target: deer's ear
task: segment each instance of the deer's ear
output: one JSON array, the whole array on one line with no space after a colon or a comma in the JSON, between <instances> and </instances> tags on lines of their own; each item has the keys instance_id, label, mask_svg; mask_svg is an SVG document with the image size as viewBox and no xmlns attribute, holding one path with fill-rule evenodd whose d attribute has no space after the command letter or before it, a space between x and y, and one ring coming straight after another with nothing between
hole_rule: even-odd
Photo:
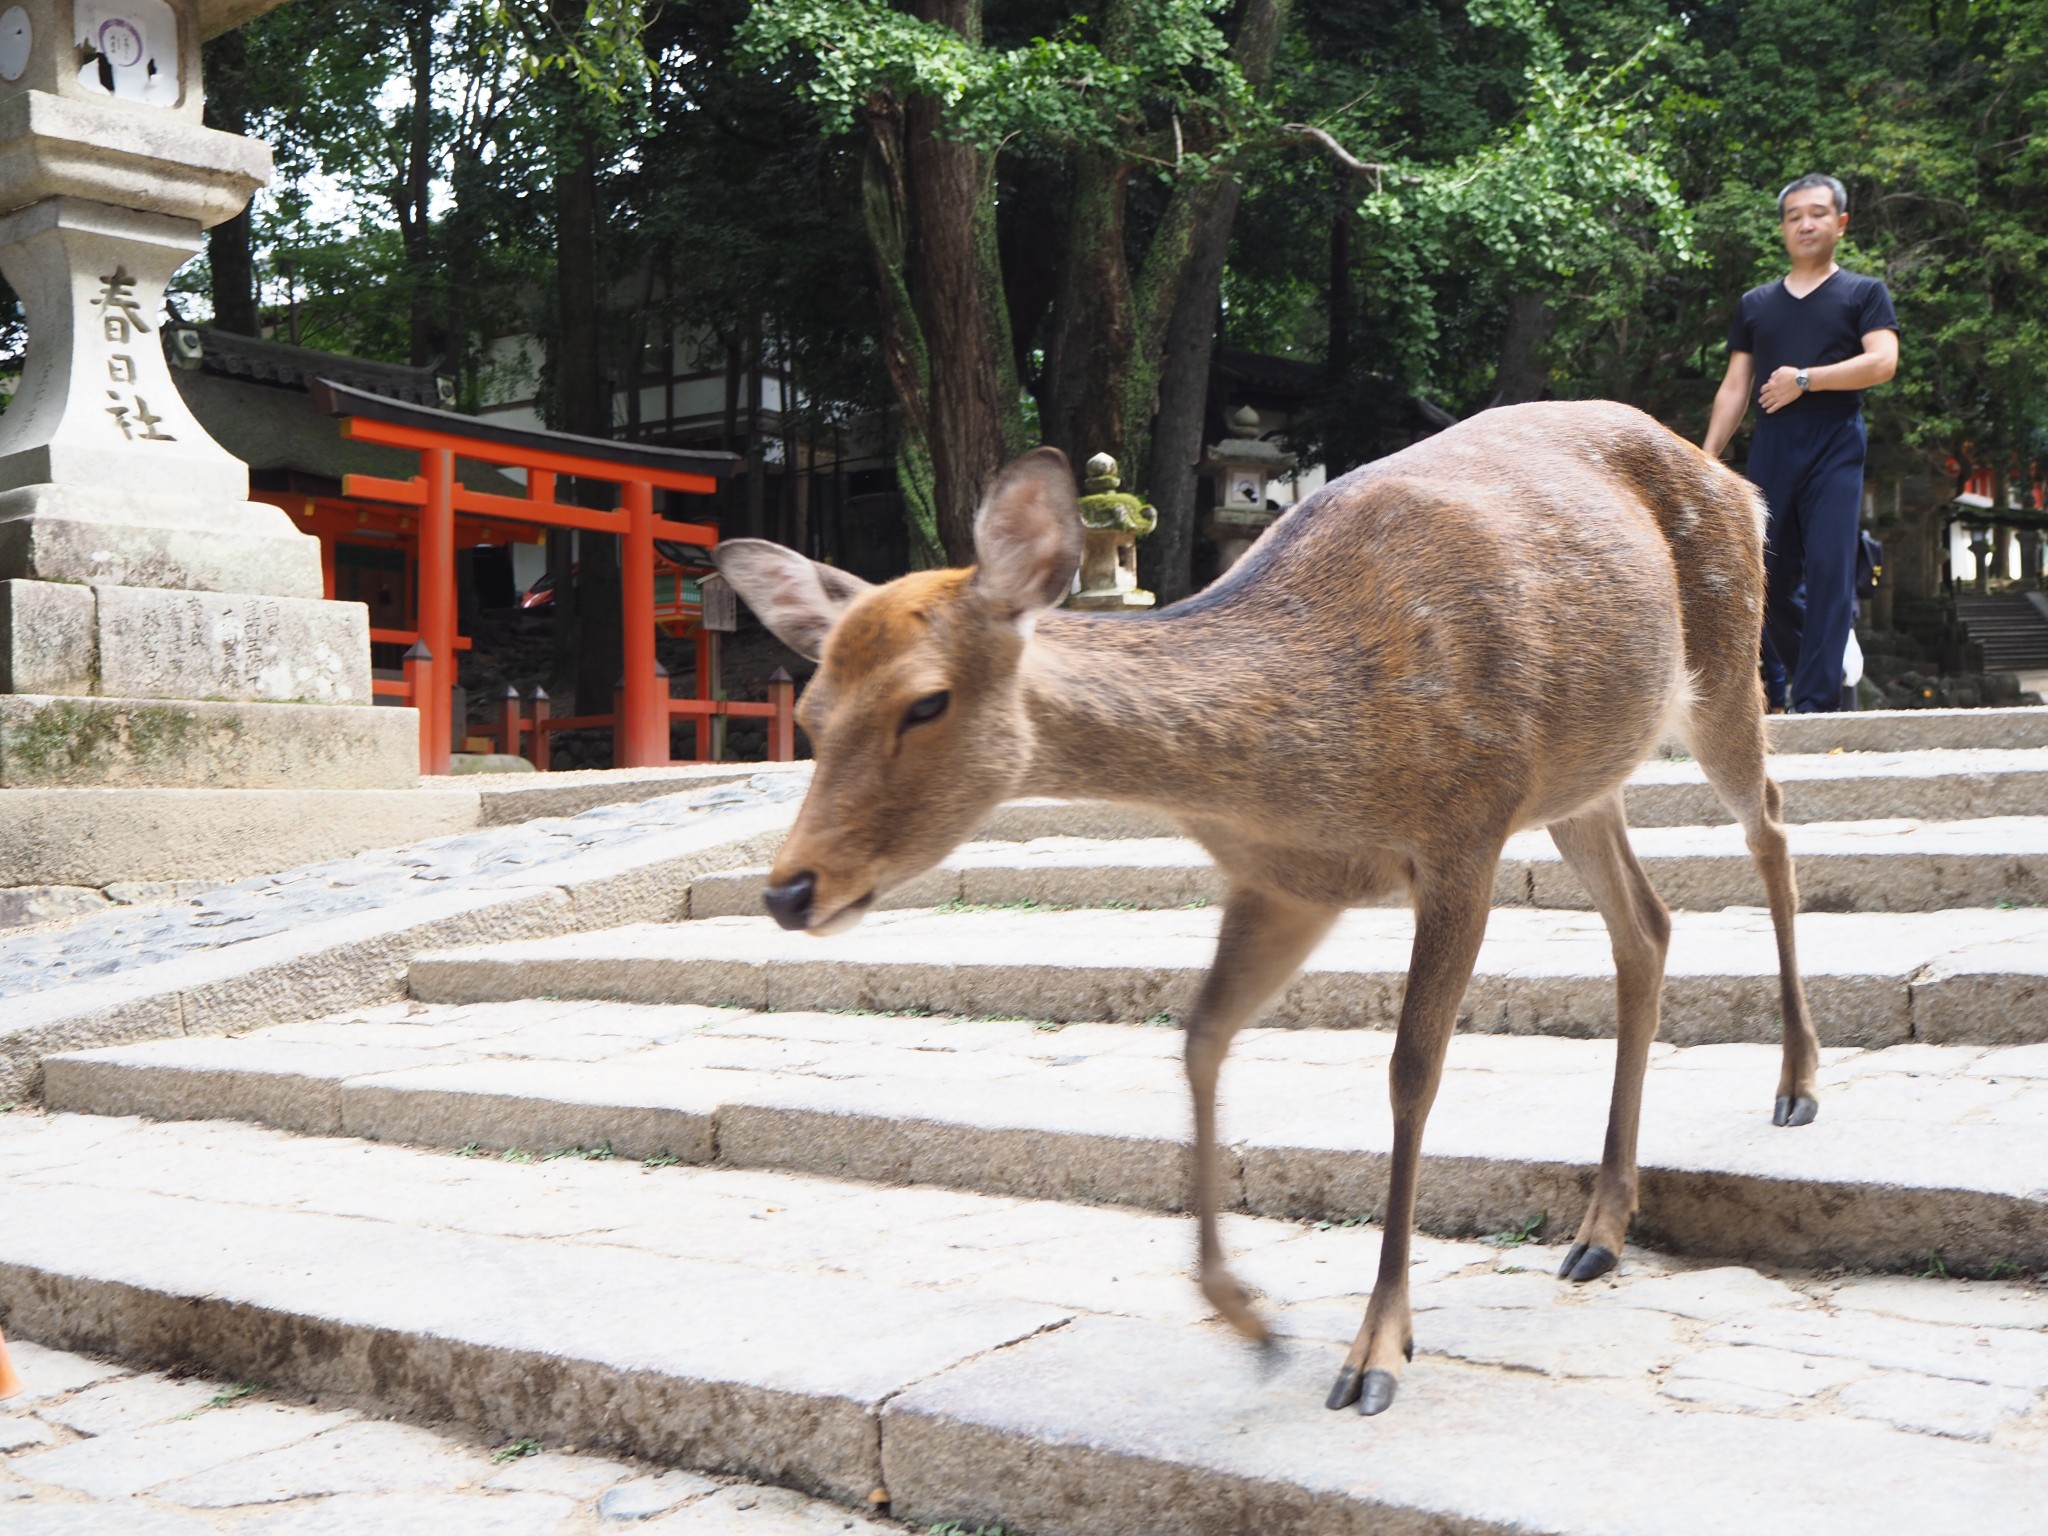
<instances>
[{"instance_id":1,"label":"deer's ear","mask_svg":"<svg viewBox=\"0 0 2048 1536\"><path fill-rule=\"evenodd\" d=\"M976 515L974 537L977 566L974 586L983 594L1018 617L1028 617L1057 605L1067 596L1082 554L1083 534L1074 482L1065 456L1055 448L1041 447L1011 463L995 479Z\"/></svg>"},{"instance_id":2,"label":"deer's ear","mask_svg":"<svg viewBox=\"0 0 2048 1536\"><path fill-rule=\"evenodd\" d=\"M827 635L847 607L871 585L834 567L817 563L785 547L764 540L738 539L718 543L713 552L713 563L766 626L794 650L813 661L820 657Z\"/></svg>"}]
</instances>

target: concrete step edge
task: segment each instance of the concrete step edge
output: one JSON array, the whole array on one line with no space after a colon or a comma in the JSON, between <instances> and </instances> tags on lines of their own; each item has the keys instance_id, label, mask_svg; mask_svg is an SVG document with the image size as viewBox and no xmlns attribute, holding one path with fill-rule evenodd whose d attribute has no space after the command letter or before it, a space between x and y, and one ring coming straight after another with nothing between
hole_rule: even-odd
<instances>
[{"instance_id":1,"label":"concrete step edge","mask_svg":"<svg viewBox=\"0 0 2048 1536\"><path fill-rule=\"evenodd\" d=\"M883 1060L863 1082L789 1072L497 1059L412 1068L337 1060L337 1051L270 1043L251 1040L168 1042L56 1057L46 1067L52 1111L168 1120L233 1119L299 1133L494 1153L604 1147L612 1155L1175 1211L1187 1208L1186 1105L1176 1060L1063 1059L1000 1083L977 1077L971 1057L951 1079L929 1055L909 1077ZM2048 1081L2008 1096L2019 1122L1973 1124L1993 1070L1941 1082L1928 1047L1909 1047L1913 1071L1932 1080L1906 1113L1886 1108L1906 1084L1873 1052L1823 1076L1823 1122L1786 1131L1766 1124L1776 1052L1754 1049L1731 1072L1718 1051L1669 1053L1653 1069L1645 1108L1641 1209L1632 1238L1672 1252L1764 1263L1917 1271L1938 1251L1949 1273L1982 1275L2008 1265L2048 1270L2048 1191L2013 1173L2048 1137L2026 1123L2026 1106L2048 1098ZM1489 1072L1461 1064L1481 1043L1455 1050L1426 1155L1417 1223L1440 1237L1470 1237L1514 1228L1541 1211L1570 1226L1592 1193L1612 1051L1598 1042L1554 1042L1505 1056L1549 1063L1489 1093ZM1384 1056L1357 1038L1248 1042L1224 1093L1226 1204L1251 1215L1319 1221L1373 1216L1382 1206L1392 1132L1384 1117ZM1358 1058L1332 1099L1334 1071L1314 1069L1328 1050ZM1980 1053L1952 1051L1959 1067Z\"/></svg>"},{"instance_id":2,"label":"concrete step edge","mask_svg":"<svg viewBox=\"0 0 2048 1536\"><path fill-rule=\"evenodd\" d=\"M1803 909L1809 912L1925 912L1967 907L2048 905L2048 817L1925 825L1890 836L1875 835L1882 823L1795 825L1792 840ZM1220 901L1226 886L1199 845L1178 837L974 842L955 850L939 867L879 897L874 910L956 906L1183 907ZM1715 911L1731 906L1761 906L1766 897L1753 861L1732 827L1692 829L1720 847L1663 848L1655 832L1635 838L1637 854L1659 895L1675 911ZM1544 834L1534 832L1511 840L1495 881L1494 905L1588 910L1590 898ZM690 887L688 918L759 915L767 865L711 873ZM1820 826L1852 846L1805 847ZM1981 827L1987 847L1975 847L1951 834ZM1405 906L1406 895L1394 894L1372 905Z\"/></svg>"},{"instance_id":3,"label":"concrete step edge","mask_svg":"<svg viewBox=\"0 0 2048 1536\"><path fill-rule=\"evenodd\" d=\"M2037 1436L1962 1445L1831 1408L1818 1415L1757 1414L1669 1400L1629 1371L1516 1368L1486 1344L1486 1306L1443 1300L1417 1315L1424 1346L1392 1415L1369 1424L1320 1406L1341 1342L1308 1317L1262 1363L1214 1326L1120 1315L1121 1307L1051 1304L605 1245L234 1203L51 1182L14 1185L0 1243L13 1336L159 1366L191 1365L416 1419L462 1421L498 1439L521 1434L797 1487L915 1523L999 1520L1031 1536L1421 1536L1518 1536L1532 1530L1627 1536L1795 1536L1815 1522L1887 1536L1938 1528L1962 1503L1977 1528L2025 1530L2040 1502ZM1725 1336L1799 1337L1818 1364L1869 1332L1761 1275L1653 1272L1551 1310L1493 1313L1528 1349L1572 1313L1581 1352L1612 1339L1640 1358L1654 1313L1673 1358L1707 1352ZM2038 1396L2039 1350L2013 1327L1944 1327L1938 1346L1894 1322L1920 1356L1940 1347L1942 1376L1918 1376L1887 1352L1873 1367L1909 1389L2011 1381L2026 1387L1973 1388L2005 1401ZM1947 1358L1973 1342L2024 1355L1988 1373ZM1513 1269L1459 1256L1442 1271L1497 1286ZM1338 1261L1355 1256L1334 1233L1295 1237ZM1668 1288L1629 1301L1631 1283Z\"/></svg>"},{"instance_id":4,"label":"concrete step edge","mask_svg":"<svg viewBox=\"0 0 2048 1536\"><path fill-rule=\"evenodd\" d=\"M1215 910L1198 912L996 911L882 913L851 935L829 942L775 932L764 919L718 918L661 929L639 928L416 955L407 971L410 995L426 1003L482 1003L546 997L794 1010L850 1010L1127 1023L1180 1014L1213 961ZM1864 1048L1907 1043L1999 1045L2048 1042L2048 911L1804 915L1798 929L1807 999L1823 1045ZM1603 929L1590 914L1507 907L1496 912L1458 1019L1466 1032L1608 1038L1614 1031L1614 978ZM1663 992L1661 1039L1676 1045L1775 1042L1780 1036L1778 983L1767 918L1739 911L1680 915ZM1356 909L1263 1014L1265 1022L1286 1027L1392 1028L1398 1021L1413 931L1402 911ZM904 927L875 941L865 936L900 917Z\"/></svg>"}]
</instances>

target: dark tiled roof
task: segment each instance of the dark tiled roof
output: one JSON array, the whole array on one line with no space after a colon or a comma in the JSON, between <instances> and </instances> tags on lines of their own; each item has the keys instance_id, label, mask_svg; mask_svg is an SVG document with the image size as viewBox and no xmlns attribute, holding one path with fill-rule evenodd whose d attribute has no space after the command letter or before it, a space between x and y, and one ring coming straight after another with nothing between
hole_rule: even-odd
<instances>
[{"instance_id":1,"label":"dark tiled roof","mask_svg":"<svg viewBox=\"0 0 2048 1536\"><path fill-rule=\"evenodd\" d=\"M451 403L442 395L440 378L433 369L358 359L200 326L172 326L166 332L166 348L174 366L191 367L189 359L179 355L196 337L201 353L197 369L204 373L307 391L317 379L326 378L387 398L433 407Z\"/></svg>"},{"instance_id":2,"label":"dark tiled roof","mask_svg":"<svg viewBox=\"0 0 2048 1536\"><path fill-rule=\"evenodd\" d=\"M164 342L179 393L204 428L222 447L248 464L257 488L337 495L344 475L357 473L404 479L418 473L416 453L342 439L337 421L316 408L309 392L313 379L340 377L400 400L437 399L433 370L363 361L195 326L166 326ZM457 477L471 489L519 495L518 483L491 467L459 459ZM201 353L195 367L190 353L195 336Z\"/></svg>"},{"instance_id":3,"label":"dark tiled roof","mask_svg":"<svg viewBox=\"0 0 2048 1536\"><path fill-rule=\"evenodd\" d=\"M1319 397L1329 386L1329 370L1321 364L1253 352L1245 349L1223 346L1216 349L1214 355L1215 370L1227 393L1242 392L1300 403Z\"/></svg>"}]
</instances>

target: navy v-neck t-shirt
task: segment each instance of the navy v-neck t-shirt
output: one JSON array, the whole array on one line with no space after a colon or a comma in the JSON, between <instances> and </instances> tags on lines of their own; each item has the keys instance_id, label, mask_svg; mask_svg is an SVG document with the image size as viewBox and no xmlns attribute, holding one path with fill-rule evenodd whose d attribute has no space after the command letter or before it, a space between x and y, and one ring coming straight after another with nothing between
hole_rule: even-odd
<instances>
[{"instance_id":1,"label":"navy v-neck t-shirt","mask_svg":"<svg viewBox=\"0 0 2048 1536\"><path fill-rule=\"evenodd\" d=\"M1892 300L1882 280L1838 269L1802 299L1792 296L1781 279L1744 293L1729 331L1729 350L1753 354L1755 383L1758 388L1781 366L1810 369L1857 357L1864 351L1862 336L1880 329L1898 330ZM1861 391L1820 390L1807 392L1774 413L1762 414L1759 419L1849 419L1860 412Z\"/></svg>"}]
</instances>

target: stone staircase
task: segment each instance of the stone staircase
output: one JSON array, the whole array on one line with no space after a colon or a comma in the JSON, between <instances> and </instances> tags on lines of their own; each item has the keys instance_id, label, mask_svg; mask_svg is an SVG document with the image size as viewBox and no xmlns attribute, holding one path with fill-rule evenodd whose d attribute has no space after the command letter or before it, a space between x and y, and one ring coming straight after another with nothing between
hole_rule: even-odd
<instances>
[{"instance_id":1,"label":"stone staircase","mask_svg":"<svg viewBox=\"0 0 2048 1536\"><path fill-rule=\"evenodd\" d=\"M2033 672L2048 669L2048 616L2021 591L1988 595L1957 593L1958 620L1965 626L1968 638L1982 646L1985 671Z\"/></svg>"},{"instance_id":2,"label":"stone staircase","mask_svg":"<svg viewBox=\"0 0 2048 1536\"><path fill-rule=\"evenodd\" d=\"M1109 805L1011 804L945 866L841 939L786 935L754 914L759 872L709 873L689 886L686 922L633 925L415 955L408 1001L228 1036L151 1041L46 1058L43 1114L0 1117L0 1287L9 1335L251 1379L406 1416L760 1478L913 1523L999 1524L1014 1536L1419 1532L1691 1533L2034 1528L2048 1496L2048 711L1978 711L1773 721L1803 891L1802 960L1825 1049L1819 1122L1774 1130L1775 956L1748 859L1687 761L1649 763L1628 792L1645 866L1677 912L1663 1029L1645 1095L1642 1212L1617 1275L1577 1289L1551 1279L1597 1168L1611 1074L1612 975L1604 932L1541 835L1516 839L1428 1135L1414 1275L1417 1355L1393 1412L1369 1421L1320 1406L1372 1278L1391 1129L1384 1078L1410 930L1398 907L1354 911L1232 1057L1224 1082L1226 1241L1285 1344L1263 1365L1214 1324L1191 1283L1177 1011L1209 959L1217 890L1201 856L1151 817Z\"/></svg>"}]
</instances>

